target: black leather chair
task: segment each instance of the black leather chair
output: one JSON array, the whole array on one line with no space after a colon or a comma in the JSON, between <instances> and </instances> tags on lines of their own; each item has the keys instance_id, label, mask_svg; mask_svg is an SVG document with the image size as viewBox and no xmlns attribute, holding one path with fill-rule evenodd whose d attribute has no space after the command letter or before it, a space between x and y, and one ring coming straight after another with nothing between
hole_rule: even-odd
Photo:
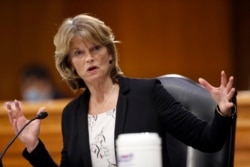
<instances>
[{"instance_id":1,"label":"black leather chair","mask_svg":"<svg viewBox=\"0 0 250 167\"><path fill-rule=\"evenodd\" d=\"M167 137L167 145L169 152L169 157L171 166L176 167L234 167L234 150L235 140L236 118L235 120L223 148L219 152L211 153L205 153L188 146L182 143L176 139L172 136L168 135ZM157 78L162 82L163 86L167 89L169 93L182 103L185 107L200 118L208 121L212 119L214 115L214 112L207 112L208 110L214 111L216 104L208 92L198 83L190 79L180 75L172 74L161 76ZM232 101L235 103L235 110L237 109L236 100L236 93ZM204 109L204 108L207 108L206 113Z\"/></svg>"}]
</instances>

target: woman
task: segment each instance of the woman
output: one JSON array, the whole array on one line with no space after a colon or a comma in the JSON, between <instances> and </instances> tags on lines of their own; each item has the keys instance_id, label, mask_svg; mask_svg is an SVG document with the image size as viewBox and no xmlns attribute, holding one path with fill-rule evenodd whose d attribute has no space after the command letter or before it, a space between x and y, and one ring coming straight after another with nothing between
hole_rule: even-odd
<instances>
[{"instance_id":1,"label":"woman","mask_svg":"<svg viewBox=\"0 0 250 167\"><path fill-rule=\"evenodd\" d=\"M117 54L114 37L110 28L98 19L87 15L83 14L65 20L62 24L54 38L54 43L56 48L55 55L55 60L57 69L62 77L74 91L83 89L83 93L78 97L73 100L64 108L62 116L62 128L63 142L62 157L60 166L83 166L87 167L92 166L98 167L109 166L117 166L115 150L115 141L120 133L146 132L157 132L162 138L163 146L165 146L164 137L167 132L171 133L183 142L200 150L210 152L219 150L223 145L233 119L231 111L233 104L231 100L235 91L233 87L233 77L227 78L225 72L221 71L221 86L217 88L212 86L205 79L199 79L199 81L210 93L218 105L214 119L210 122L201 121L191 114L183 109L181 104L174 99L163 87L159 81L155 79L136 79L125 77L122 73L117 62ZM44 167L57 166L53 161L39 137L40 120L37 120L25 129L19 138L25 144L26 148L23 153L24 157L29 160L32 165ZM10 121L11 121L16 132L28 121L23 114L19 102L15 101L16 112L11 106L10 103L6 103ZM163 166L169 166L166 149L168 148L163 147L163 153L164 157ZM38 113L45 109L41 107L38 111Z\"/></svg>"}]
</instances>

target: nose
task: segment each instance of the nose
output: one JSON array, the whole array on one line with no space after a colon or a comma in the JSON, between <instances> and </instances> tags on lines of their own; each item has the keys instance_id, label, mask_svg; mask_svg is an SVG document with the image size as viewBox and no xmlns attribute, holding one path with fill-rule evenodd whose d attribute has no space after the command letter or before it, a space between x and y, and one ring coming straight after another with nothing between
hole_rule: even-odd
<instances>
[{"instance_id":1,"label":"nose","mask_svg":"<svg viewBox=\"0 0 250 167\"><path fill-rule=\"evenodd\" d=\"M92 62L93 60L93 55L89 52L87 52L86 55L86 62Z\"/></svg>"}]
</instances>

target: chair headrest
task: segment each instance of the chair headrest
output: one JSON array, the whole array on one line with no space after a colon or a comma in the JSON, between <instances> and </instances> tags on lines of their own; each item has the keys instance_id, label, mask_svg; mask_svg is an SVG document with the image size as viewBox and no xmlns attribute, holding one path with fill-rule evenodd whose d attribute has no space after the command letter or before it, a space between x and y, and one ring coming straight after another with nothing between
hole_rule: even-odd
<instances>
[{"instance_id":1,"label":"chair headrest","mask_svg":"<svg viewBox=\"0 0 250 167\"><path fill-rule=\"evenodd\" d=\"M198 83L184 76L176 74L167 74L169 75L164 75L157 77L160 81L164 87L172 96L183 104L185 108L186 108L194 114L201 118L202 119L208 121L213 118L215 109L217 104L216 103L211 96L207 90Z\"/></svg>"}]
</instances>

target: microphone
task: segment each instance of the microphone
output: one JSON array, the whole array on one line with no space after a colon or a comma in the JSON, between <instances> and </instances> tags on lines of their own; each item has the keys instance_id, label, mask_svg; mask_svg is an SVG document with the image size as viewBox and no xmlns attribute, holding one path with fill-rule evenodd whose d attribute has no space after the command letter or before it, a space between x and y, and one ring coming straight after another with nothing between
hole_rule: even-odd
<instances>
[{"instance_id":1,"label":"microphone","mask_svg":"<svg viewBox=\"0 0 250 167\"><path fill-rule=\"evenodd\" d=\"M44 111L45 112L41 112L25 124L20 130L10 141L0 154L0 167L3 167L2 160L2 159L9 147L13 144L16 139L25 128L32 122L37 119L43 119L47 117L48 115L48 113Z\"/></svg>"}]
</instances>

